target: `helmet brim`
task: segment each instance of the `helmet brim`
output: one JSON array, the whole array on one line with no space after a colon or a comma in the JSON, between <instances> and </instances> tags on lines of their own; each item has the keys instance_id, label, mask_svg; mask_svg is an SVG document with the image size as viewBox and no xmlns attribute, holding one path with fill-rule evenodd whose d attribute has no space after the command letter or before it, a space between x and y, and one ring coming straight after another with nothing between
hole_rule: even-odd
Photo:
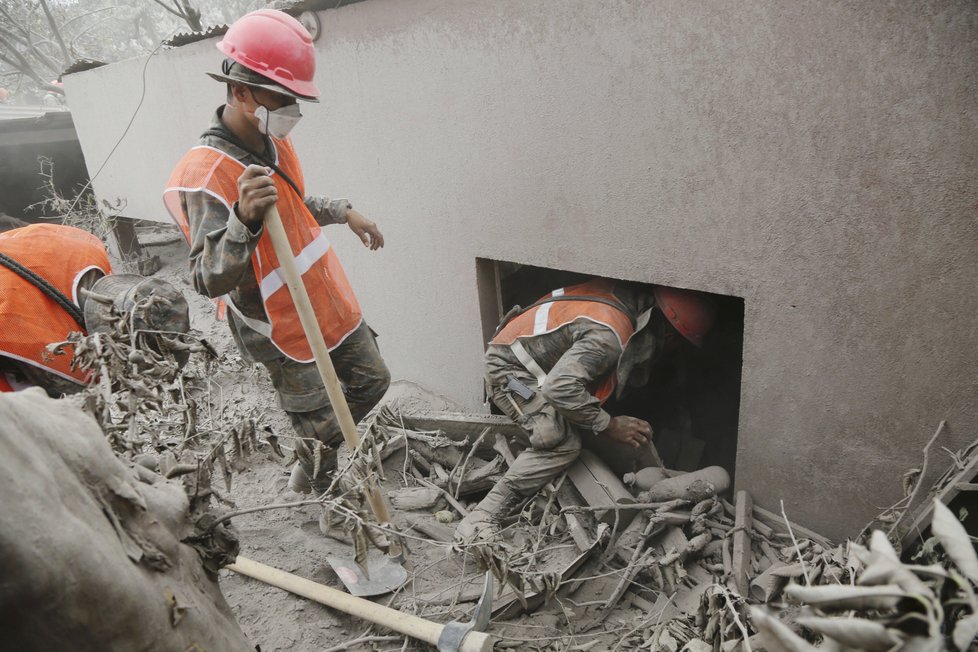
<instances>
[{"instance_id":1,"label":"helmet brim","mask_svg":"<svg viewBox=\"0 0 978 652\"><path fill-rule=\"evenodd\" d=\"M315 96L308 96L299 94L278 84L273 83L263 84L256 83L231 76L225 75L219 73L205 72L208 76L217 81L224 83L235 83L263 89L291 97L295 99L312 103L319 103L319 98Z\"/></svg>"}]
</instances>

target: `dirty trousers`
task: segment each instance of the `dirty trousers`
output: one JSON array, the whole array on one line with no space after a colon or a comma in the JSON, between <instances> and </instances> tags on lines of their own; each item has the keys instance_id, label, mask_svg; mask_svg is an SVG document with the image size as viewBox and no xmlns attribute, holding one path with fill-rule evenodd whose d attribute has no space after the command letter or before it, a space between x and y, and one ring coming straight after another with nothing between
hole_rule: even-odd
<instances>
[{"instance_id":1,"label":"dirty trousers","mask_svg":"<svg viewBox=\"0 0 978 652\"><path fill-rule=\"evenodd\" d=\"M521 427L519 443L528 447L516 456L516 460L501 480L513 491L525 497L531 496L575 463L583 446L593 451L619 475L656 464L648 451L637 451L592 432L576 427L544 399L539 391L528 401L506 390L507 376L511 374L518 380L529 387L535 387L536 379L523 368L509 366L488 371L485 378L490 397L495 405Z\"/></svg>"},{"instance_id":2,"label":"dirty trousers","mask_svg":"<svg viewBox=\"0 0 978 652\"><path fill-rule=\"evenodd\" d=\"M518 456L501 481L513 491L525 497L532 496L541 488L568 468L578 459L583 443L582 436L597 439L596 434L582 433L572 425L544 399L538 390L532 399L527 400L504 389L510 373L526 386L535 387L536 379L525 370L511 367L486 372L487 389L494 404L522 428L518 443L527 446Z\"/></svg>"},{"instance_id":3,"label":"dirty trousers","mask_svg":"<svg viewBox=\"0 0 978 652\"><path fill-rule=\"evenodd\" d=\"M342 432L315 363L300 363L284 357L262 362L268 370L282 407L289 416L295 431L300 437L317 439L327 445L336 446L342 438ZM359 422L382 398L390 383L390 373L380 353L374 335L365 321L329 354L341 384L354 421Z\"/></svg>"}]
</instances>

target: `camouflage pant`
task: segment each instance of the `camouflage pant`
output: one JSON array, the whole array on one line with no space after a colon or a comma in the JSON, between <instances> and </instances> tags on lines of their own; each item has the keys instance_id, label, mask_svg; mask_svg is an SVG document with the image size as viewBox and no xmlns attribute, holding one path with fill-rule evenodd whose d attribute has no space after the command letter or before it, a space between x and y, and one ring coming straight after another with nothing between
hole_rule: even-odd
<instances>
[{"instance_id":1,"label":"camouflage pant","mask_svg":"<svg viewBox=\"0 0 978 652\"><path fill-rule=\"evenodd\" d=\"M295 432L301 437L317 439L325 444L335 446L342 438L342 432L315 363L300 363L284 357L262 362L268 370L282 407L290 417ZM390 375L371 330L364 321L357 330L348 336L344 342L329 353L354 420L358 423L382 398L390 383Z\"/></svg>"},{"instance_id":2,"label":"camouflage pant","mask_svg":"<svg viewBox=\"0 0 978 652\"><path fill-rule=\"evenodd\" d=\"M534 376L521 367L507 366L488 370L486 376L487 389L494 404L521 427L522 433L518 443L526 446L501 480L511 489L522 496L531 496L575 463L583 446L593 451L619 475L655 464L645 451L639 452L589 431L583 431L572 424L558 411L544 399L539 390L529 401L505 389L509 374L531 388L537 384Z\"/></svg>"}]
</instances>

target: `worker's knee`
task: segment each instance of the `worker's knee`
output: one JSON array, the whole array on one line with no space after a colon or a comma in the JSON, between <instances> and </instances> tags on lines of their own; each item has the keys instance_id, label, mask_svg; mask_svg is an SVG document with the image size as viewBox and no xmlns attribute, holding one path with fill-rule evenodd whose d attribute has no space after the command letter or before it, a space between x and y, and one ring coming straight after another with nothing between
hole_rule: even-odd
<instances>
[{"instance_id":1,"label":"worker's knee","mask_svg":"<svg viewBox=\"0 0 978 652\"><path fill-rule=\"evenodd\" d=\"M529 440L533 450L548 451L554 451L579 453L581 446L580 440L566 422L559 416L554 408L548 404L544 404L535 414L527 414L522 426L529 432Z\"/></svg>"},{"instance_id":2,"label":"worker's knee","mask_svg":"<svg viewBox=\"0 0 978 652\"><path fill-rule=\"evenodd\" d=\"M362 393L366 401L376 404L382 398L389 388L391 380L391 376L389 370L382 360L379 365L374 365L371 370L371 376L369 380L363 388Z\"/></svg>"},{"instance_id":3,"label":"worker's knee","mask_svg":"<svg viewBox=\"0 0 978 652\"><path fill-rule=\"evenodd\" d=\"M331 406L327 405L311 411L291 411L287 412L295 432L301 438L312 440L317 440L327 445L337 445L342 438L342 431Z\"/></svg>"}]
</instances>

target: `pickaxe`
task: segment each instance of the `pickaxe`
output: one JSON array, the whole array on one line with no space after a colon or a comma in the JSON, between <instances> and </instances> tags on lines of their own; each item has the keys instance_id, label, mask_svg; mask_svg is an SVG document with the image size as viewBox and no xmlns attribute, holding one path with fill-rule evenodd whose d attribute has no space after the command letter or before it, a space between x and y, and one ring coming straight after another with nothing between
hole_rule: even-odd
<instances>
[{"instance_id":1,"label":"pickaxe","mask_svg":"<svg viewBox=\"0 0 978 652\"><path fill-rule=\"evenodd\" d=\"M444 625L395 610L251 560L238 555L235 562L227 566L228 569L315 601L327 606L436 646L439 652L491 652L493 645L493 637L485 633L492 611L491 597L493 584L491 574L487 572L483 592L474 610L472 619L469 623L452 622Z\"/></svg>"}]
</instances>

